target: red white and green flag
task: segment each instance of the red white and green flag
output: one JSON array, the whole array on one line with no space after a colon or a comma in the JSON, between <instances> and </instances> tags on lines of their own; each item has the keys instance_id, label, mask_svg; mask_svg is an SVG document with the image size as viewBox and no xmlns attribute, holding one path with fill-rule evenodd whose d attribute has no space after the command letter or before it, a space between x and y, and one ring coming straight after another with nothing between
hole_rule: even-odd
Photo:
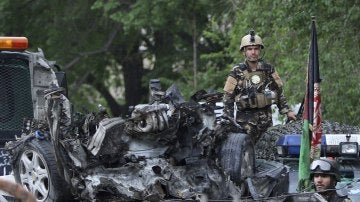
<instances>
[{"instance_id":1,"label":"red white and green flag","mask_svg":"<svg viewBox=\"0 0 360 202\"><path fill-rule=\"evenodd\" d=\"M304 106L303 124L300 150L299 167L299 180L298 189L301 191L310 189L310 165L311 161L320 157L322 128L321 121L321 107L320 84L321 81L319 71L318 49L317 42L317 37L315 23L315 19L316 18L312 17L311 32L311 40L309 52L309 59L307 71L306 88L306 92Z\"/></svg>"}]
</instances>

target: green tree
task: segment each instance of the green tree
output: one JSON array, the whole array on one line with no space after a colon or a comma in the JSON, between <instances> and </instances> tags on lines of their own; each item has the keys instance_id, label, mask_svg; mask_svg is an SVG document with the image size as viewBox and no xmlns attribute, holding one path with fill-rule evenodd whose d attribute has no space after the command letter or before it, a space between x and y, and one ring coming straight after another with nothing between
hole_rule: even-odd
<instances>
[{"instance_id":1,"label":"green tree","mask_svg":"<svg viewBox=\"0 0 360 202\"><path fill-rule=\"evenodd\" d=\"M281 0L277 1L263 0L256 0L246 4L237 15L237 20L234 26L231 41L233 46L234 58L238 58L237 46L240 41L240 36L244 35L249 29L253 28L263 37L265 44L265 59L275 65L285 83L285 93L292 103L300 102L305 93L305 83L306 71L308 56L308 51L310 40L310 34L311 16L316 16L319 48L320 69L320 73L323 79L321 86L323 113L323 119L331 120L345 123L359 125L360 119L355 115L360 113L357 103L359 102L360 89L359 74L359 57L355 56L359 53L359 28L358 24L359 18L359 1L348 1L344 2L338 1L289 1Z\"/></svg>"},{"instance_id":2,"label":"green tree","mask_svg":"<svg viewBox=\"0 0 360 202\"><path fill-rule=\"evenodd\" d=\"M129 105L133 105L141 101L144 90L141 85L142 66L142 59L138 49L140 41L137 33L129 33L120 37L123 27L118 23L104 16L101 11L91 10L94 1L38 1L34 3L31 1L16 1L2 1L1 9L5 12L1 12L3 21L1 21L3 26L2 32L7 35L24 35L28 37L30 41L31 48L34 49L33 45L43 48L48 58L54 59L63 66L63 70L67 72L70 83L70 96L75 104L79 108L82 106L95 106L99 103L108 106L113 115L125 114ZM125 95L121 97L114 97L113 90L123 90ZM15 15L16 11L22 15Z\"/></svg>"},{"instance_id":3,"label":"green tree","mask_svg":"<svg viewBox=\"0 0 360 202\"><path fill-rule=\"evenodd\" d=\"M323 80L321 86L324 119L346 123L360 125L358 104L360 92L359 71L359 34L359 0L347 1L324 0L312 1L265 0L243 1L182 0L122 1L112 0L48 1L40 0L36 1L4 0L0 2L0 22L3 35L21 35L29 37L31 49L42 47L48 58L55 59L67 71L71 98L77 108L84 106L88 108L100 103L107 106L113 115L126 114L128 106L146 101L148 80L152 78L160 78L165 88L175 81L187 97L199 89L208 89L221 90L227 74L234 64L244 61L239 49L241 37L253 28L263 38L265 45L264 59L273 64L277 69L285 84L285 93L291 104L299 103L304 95L306 70L310 37L311 16L316 15L319 49L320 69Z\"/></svg>"}]
</instances>

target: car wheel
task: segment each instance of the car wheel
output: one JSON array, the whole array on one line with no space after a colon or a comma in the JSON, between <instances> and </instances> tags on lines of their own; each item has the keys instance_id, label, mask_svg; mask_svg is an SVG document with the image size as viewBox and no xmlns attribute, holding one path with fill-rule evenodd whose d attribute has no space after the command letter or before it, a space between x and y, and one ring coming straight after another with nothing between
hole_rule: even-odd
<instances>
[{"instance_id":1,"label":"car wheel","mask_svg":"<svg viewBox=\"0 0 360 202\"><path fill-rule=\"evenodd\" d=\"M230 133L227 138L222 144L220 154L220 161L221 165L225 172L229 175L231 180L237 184L241 186L246 178L254 175L255 160L255 156L254 147L252 142L250 138L247 134L239 133Z\"/></svg>"},{"instance_id":2,"label":"car wheel","mask_svg":"<svg viewBox=\"0 0 360 202\"><path fill-rule=\"evenodd\" d=\"M60 201L70 201L71 197L70 190L66 187L69 187L58 172L55 156L50 142L45 140L34 139L34 140L27 142L21 150L17 159L14 165L14 175L17 182L21 184L29 191L34 194L38 202L47 201L55 202Z\"/></svg>"}]
</instances>

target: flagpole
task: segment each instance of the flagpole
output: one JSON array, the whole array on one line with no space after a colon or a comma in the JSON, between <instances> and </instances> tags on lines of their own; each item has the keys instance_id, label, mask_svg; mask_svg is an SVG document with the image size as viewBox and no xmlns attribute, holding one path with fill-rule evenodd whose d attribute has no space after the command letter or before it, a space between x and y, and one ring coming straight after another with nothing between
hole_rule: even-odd
<instances>
[{"instance_id":1,"label":"flagpole","mask_svg":"<svg viewBox=\"0 0 360 202\"><path fill-rule=\"evenodd\" d=\"M312 44L311 49L312 51L311 56L312 54L313 80L313 84L312 82L313 88L313 92L312 96L313 100L312 112L313 112L312 116L311 139L311 160L318 159L320 158L322 127L321 123L322 119L321 110L321 105L320 82L321 82L320 75L319 66L318 51L317 38L315 22L315 17L312 17Z\"/></svg>"},{"instance_id":2,"label":"flagpole","mask_svg":"<svg viewBox=\"0 0 360 202\"><path fill-rule=\"evenodd\" d=\"M321 122L321 113L320 108L321 104L320 93L320 81L319 71L318 52L316 31L315 22L315 18L316 17L312 16L311 31L311 40L309 50L308 65L307 69L306 84L306 90L304 106L303 124L302 131L300 150L299 163L299 176L298 191L308 191L311 189L310 184L310 164L312 160L320 157L321 143L321 135L322 131Z\"/></svg>"}]
</instances>

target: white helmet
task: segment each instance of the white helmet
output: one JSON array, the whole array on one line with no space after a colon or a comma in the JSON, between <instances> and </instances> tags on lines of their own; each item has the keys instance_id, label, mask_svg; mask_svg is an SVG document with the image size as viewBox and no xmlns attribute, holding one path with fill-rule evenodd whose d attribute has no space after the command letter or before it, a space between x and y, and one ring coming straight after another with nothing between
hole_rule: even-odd
<instances>
[{"instance_id":1,"label":"white helmet","mask_svg":"<svg viewBox=\"0 0 360 202\"><path fill-rule=\"evenodd\" d=\"M241 41L240 50L241 51L243 51L244 47L249 46L256 45L260 45L261 49L265 48L264 47L262 40L260 36L256 35L254 30L250 30L249 34L244 36Z\"/></svg>"}]
</instances>

